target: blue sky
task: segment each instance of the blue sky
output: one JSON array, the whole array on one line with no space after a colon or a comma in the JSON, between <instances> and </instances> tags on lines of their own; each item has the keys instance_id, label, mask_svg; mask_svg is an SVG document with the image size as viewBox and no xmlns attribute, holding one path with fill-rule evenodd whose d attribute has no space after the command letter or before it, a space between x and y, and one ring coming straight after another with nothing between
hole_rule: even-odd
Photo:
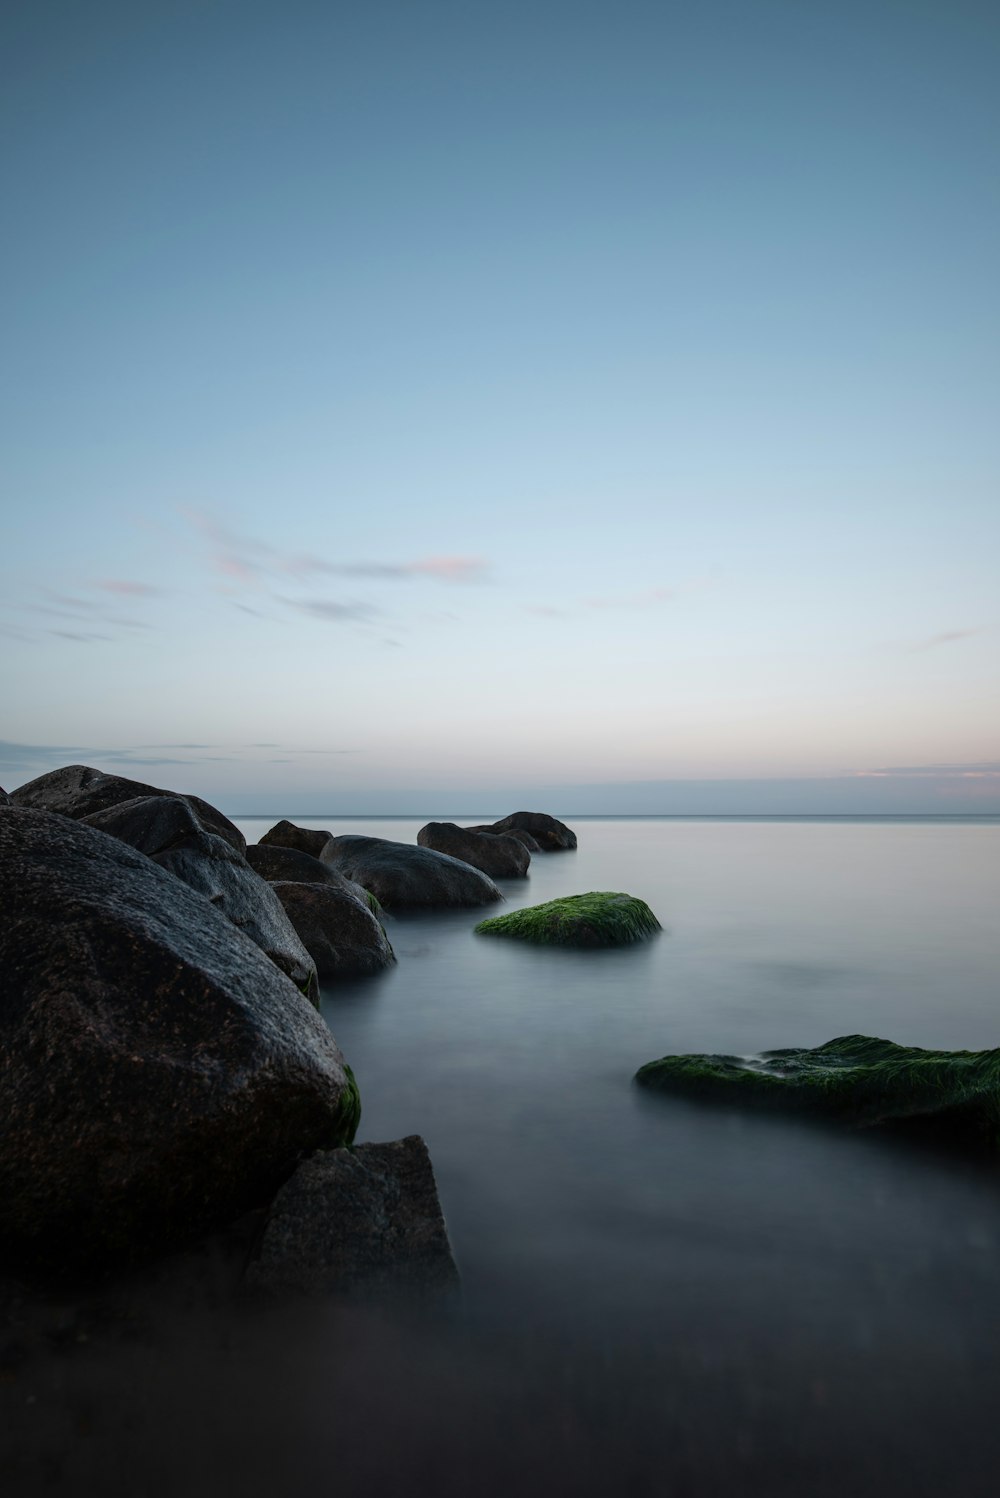
<instances>
[{"instance_id":1,"label":"blue sky","mask_svg":"<svg viewBox=\"0 0 1000 1498\"><path fill-rule=\"evenodd\" d=\"M5 13L0 98L4 198L2 403L4 512L0 780L9 787L73 758L204 793L235 810L479 811L542 795L568 810L804 810L958 810L999 810L1000 306L1000 15L992 4L496 4L51 4Z\"/></svg>"}]
</instances>

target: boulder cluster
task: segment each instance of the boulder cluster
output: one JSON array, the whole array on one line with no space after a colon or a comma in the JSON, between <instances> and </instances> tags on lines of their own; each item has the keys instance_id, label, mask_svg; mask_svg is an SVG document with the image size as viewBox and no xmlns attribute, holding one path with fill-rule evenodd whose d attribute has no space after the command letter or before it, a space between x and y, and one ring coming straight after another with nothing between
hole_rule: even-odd
<instances>
[{"instance_id":1,"label":"boulder cluster","mask_svg":"<svg viewBox=\"0 0 1000 1498\"><path fill-rule=\"evenodd\" d=\"M353 1073L318 1011L319 980L375 974L396 961L381 918L397 910L491 904L504 898L493 879L525 878L532 852L572 848L577 839L560 821L537 813L517 813L483 829L429 822L414 845L277 824L253 847L227 817L202 799L74 764L0 796L0 884L4 913L0 939L0 1107L5 1125L0 1157L0 1268L44 1276L93 1276L172 1251L251 1213L260 1223L244 1281L253 1288L347 1294L448 1290L458 1281L427 1151L420 1137L354 1146L361 1102Z\"/></svg>"}]
</instances>

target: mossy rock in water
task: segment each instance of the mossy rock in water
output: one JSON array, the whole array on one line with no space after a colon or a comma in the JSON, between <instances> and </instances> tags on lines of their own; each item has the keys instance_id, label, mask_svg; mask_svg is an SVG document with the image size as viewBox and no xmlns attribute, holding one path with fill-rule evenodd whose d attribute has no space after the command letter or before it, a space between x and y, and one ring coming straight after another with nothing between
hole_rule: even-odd
<instances>
[{"instance_id":1,"label":"mossy rock in water","mask_svg":"<svg viewBox=\"0 0 1000 1498\"><path fill-rule=\"evenodd\" d=\"M662 928L645 901L621 892L590 892L554 900L482 921L474 928L477 933L505 936L539 944L571 946L588 948L624 945L644 939Z\"/></svg>"},{"instance_id":2,"label":"mossy rock in water","mask_svg":"<svg viewBox=\"0 0 1000 1498\"><path fill-rule=\"evenodd\" d=\"M922 1050L859 1034L834 1039L814 1049L782 1049L747 1058L713 1055L676 1055L646 1064L635 1074L637 1083L662 1092L727 1102L799 1111L858 1126L922 1127L925 1132L955 1137L994 1150L1000 1147L1000 1049L976 1052Z\"/></svg>"}]
</instances>

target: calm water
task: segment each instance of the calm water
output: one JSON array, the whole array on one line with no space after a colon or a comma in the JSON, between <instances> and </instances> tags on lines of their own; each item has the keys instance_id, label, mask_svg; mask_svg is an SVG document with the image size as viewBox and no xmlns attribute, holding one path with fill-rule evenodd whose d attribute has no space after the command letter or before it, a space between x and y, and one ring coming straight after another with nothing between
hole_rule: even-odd
<instances>
[{"instance_id":1,"label":"calm water","mask_svg":"<svg viewBox=\"0 0 1000 1498\"><path fill-rule=\"evenodd\" d=\"M476 911L386 919L399 967L376 980L326 985L322 1011L360 1079L364 1110L360 1139L426 1136L465 1289L465 1321L452 1352L470 1371L449 1396L477 1431L468 1460L495 1460L494 1445L521 1455L521 1490L595 1492L614 1478L621 1491L723 1492L993 1492L1000 1453L1000 1185L991 1172L860 1136L647 1096L630 1085L637 1066L667 1052L808 1046L857 1031L927 1047L976 1048L1000 1046L1000 827L996 823L580 820L578 852L534 857L529 880L504 883L509 908L587 889L622 889L647 899L666 930L649 944L601 954L540 950L472 935ZM413 842L421 819L302 822ZM274 819L238 824L255 841ZM437 1446L458 1437L443 1417Z\"/></svg>"}]
</instances>

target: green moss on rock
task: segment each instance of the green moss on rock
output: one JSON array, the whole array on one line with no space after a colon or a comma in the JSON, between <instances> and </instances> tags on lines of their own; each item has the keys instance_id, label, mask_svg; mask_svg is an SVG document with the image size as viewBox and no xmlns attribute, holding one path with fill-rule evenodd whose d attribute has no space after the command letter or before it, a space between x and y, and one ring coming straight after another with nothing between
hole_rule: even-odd
<instances>
[{"instance_id":1,"label":"green moss on rock","mask_svg":"<svg viewBox=\"0 0 1000 1498\"><path fill-rule=\"evenodd\" d=\"M340 1127L336 1141L329 1147L350 1146L353 1142L361 1119L361 1105L360 1092L351 1066L345 1062L343 1068L349 1084L342 1095L339 1121Z\"/></svg>"},{"instance_id":2,"label":"green moss on rock","mask_svg":"<svg viewBox=\"0 0 1000 1498\"><path fill-rule=\"evenodd\" d=\"M1000 1049L977 1052L929 1051L859 1034L834 1039L816 1048L776 1050L751 1058L713 1055L671 1055L643 1066L635 1076L640 1085L663 1092L717 1101L799 1111L863 1127L879 1125L922 1126L944 1135L955 1135L993 1150L1000 1148Z\"/></svg>"},{"instance_id":3,"label":"green moss on rock","mask_svg":"<svg viewBox=\"0 0 1000 1498\"><path fill-rule=\"evenodd\" d=\"M554 900L481 921L475 928L476 933L504 936L540 944L582 947L604 947L622 945L642 940L662 928L645 901L621 892L590 892Z\"/></svg>"}]
</instances>

